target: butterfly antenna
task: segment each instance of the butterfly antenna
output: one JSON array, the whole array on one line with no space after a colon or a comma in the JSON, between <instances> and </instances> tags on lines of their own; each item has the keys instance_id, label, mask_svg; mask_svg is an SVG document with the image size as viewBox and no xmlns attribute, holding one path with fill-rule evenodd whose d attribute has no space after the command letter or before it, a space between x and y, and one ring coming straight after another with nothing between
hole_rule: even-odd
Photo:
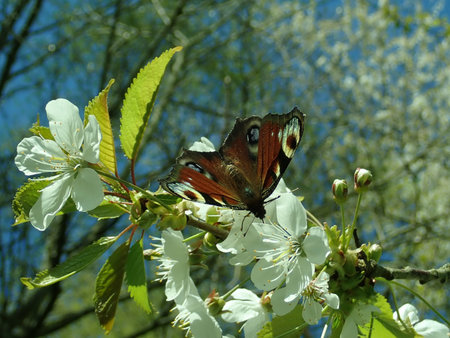
<instances>
[{"instance_id":1,"label":"butterfly antenna","mask_svg":"<svg viewBox=\"0 0 450 338\"><path fill-rule=\"evenodd\" d=\"M264 204L270 203L271 202L281 197L281 195L279 195L269 200L265 201L264 200Z\"/></svg>"}]
</instances>

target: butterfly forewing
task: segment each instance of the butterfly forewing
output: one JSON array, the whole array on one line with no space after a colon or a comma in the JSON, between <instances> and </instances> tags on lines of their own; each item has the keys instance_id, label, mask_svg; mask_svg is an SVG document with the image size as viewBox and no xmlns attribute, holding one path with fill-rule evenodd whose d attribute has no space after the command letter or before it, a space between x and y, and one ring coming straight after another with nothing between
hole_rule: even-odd
<instances>
[{"instance_id":1,"label":"butterfly forewing","mask_svg":"<svg viewBox=\"0 0 450 338\"><path fill-rule=\"evenodd\" d=\"M264 200L273 192L292 158L300 142L303 133L304 125L304 115L296 107L290 112L283 115L269 114L264 117L261 124L258 155L258 175L261 180L261 193Z\"/></svg>"}]
</instances>

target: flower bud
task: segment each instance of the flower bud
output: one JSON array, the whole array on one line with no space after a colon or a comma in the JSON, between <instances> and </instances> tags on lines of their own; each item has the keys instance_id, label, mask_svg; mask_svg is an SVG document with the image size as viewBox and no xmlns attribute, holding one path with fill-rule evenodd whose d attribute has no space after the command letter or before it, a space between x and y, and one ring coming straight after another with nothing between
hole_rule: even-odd
<instances>
[{"instance_id":1,"label":"flower bud","mask_svg":"<svg viewBox=\"0 0 450 338\"><path fill-rule=\"evenodd\" d=\"M204 236L203 240L203 244L210 249L216 250L216 245L219 241L217 237L213 234L209 232Z\"/></svg>"},{"instance_id":2,"label":"flower bud","mask_svg":"<svg viewBox=\"0 0 450 338\"><path fill-rule=\"evenodd\" d=\"M354 174L354 187L356 192L363 192L367 190L369 185L372 181L373 177L371 172L365 169L361 168L357 168Z\"/></svg>"},{"instance_id":3,"label":"flower bud","mask_svg":"<svg viewBox=\"0 0 450 338\"><path fill-rule=\"evenodd\" d=\"M369 248L369 258L377 262L378 262L381 257L382 253L382 247L378 244L372 244Z\"/></svg>"},{"instance_id":4,"label":"flower bud","mask_svg":"<svg viewBox=\"0 0 450 338\"><path fill-rule=\"evenodd\" d=\"M347 200L348 192L348 186L346 181L341 179L335 179L332 185L332 189L333 197L337 204L342 204Z\"/></svg>"}]
</instances>

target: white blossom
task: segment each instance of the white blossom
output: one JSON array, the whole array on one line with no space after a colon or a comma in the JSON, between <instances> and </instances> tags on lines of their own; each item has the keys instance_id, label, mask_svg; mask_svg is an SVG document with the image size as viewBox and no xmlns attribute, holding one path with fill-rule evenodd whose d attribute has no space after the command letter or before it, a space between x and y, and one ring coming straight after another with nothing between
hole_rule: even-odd
<instances>
[{"instance_id":1,"label":"white blossom","mask_svg":"<svg viewBox=\"0 0 450 338\"><path fill-rule=\"evenodd\" d=\"M264 307L261 298L257 296L252 292L246 289L238 289L233 292L231 296L234 299L227 301L223 309L222 318L228 322L245 322L242 327L244 329L245 337L248 338L257 337L257 333L261 330L264 324L269 321L268 313Z\"/></svg>"},{"instance_id":2,"label":"white blossom","mask_svg":"<svg viewBox=\"0 0 450 338\"><path fill-rule=\"evenodd\" d=\"M405 324L412 326L415 331L419 334L425 338L447 338L450 332L449 328L445 325L439 322L432 320L427 319L420 321L419 316L418 310L414 306L410 304L405 304L400 307L398 311L393 314L394 319L398 321L398 313L400 314L400 317Z\"/></svg>"},{"instance_id":3,"label":"white blossom","mask_svg":"<svg viewBox=\"0 0 450 338\"><path fill-rule=\"evenodd\" d=\"M303 299L302 302L303 306L302 313L303 318L308 324L312 325L317 324L322 316L322 302L328 305L334 309L339 309L339 297L335 294L329 292L328 287L329 275L325 272L321 272L317 278L311 281L305 289L302 294Z\"/></svg>"},{"instance_id":4,"label":"white blossom","mask_svg":"<svg viewBox=\"0 0 450 338\"><path fill-rule=\"evenodd\" d=\"M29 212L29 220L34 227L42 231L46 229L65 204L70 196L79 211L90 211L99 205L103 199L103 186L99 177L95 170L89 167L89 163L99 163L99 149L101 138L101 131L95 116L89 114L88 123L84 128L78 112L78 108L66 99L57 99L51 101L46 105L46 109L50 131L55 140L45 139L39 136L34 136L23 139L17 146L17 155L15 159L16 166L26 175L32 175L53 173L54 175L45 179L54 181L43 189L40 196Z\"/></svg>"}]
</instances>

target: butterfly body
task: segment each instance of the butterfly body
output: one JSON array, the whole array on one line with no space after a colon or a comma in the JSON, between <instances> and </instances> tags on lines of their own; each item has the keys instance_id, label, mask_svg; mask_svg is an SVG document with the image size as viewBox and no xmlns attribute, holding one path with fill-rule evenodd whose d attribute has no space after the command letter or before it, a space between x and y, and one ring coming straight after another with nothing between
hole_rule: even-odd
<instances>
[{"instance_id":1,"label":"butterfly body","mask_svg":"<svg viewBox=\"0 0 450 338\"><path fill-rule=\"evenodd\" d=\"M240 210L249 210L257 217L263 219L265 214L264 202L275 189L300 142L304 127L304 115L295 107L291 112L281 115L269 114L262 118L255 116L243 119L237 119L232 130L218 151L202 152L190 150L184 150L178 158L171 172L165 179L161 180L161 185L166 191L188 200L227 207Z\"/></svg>"}]
</instances>

